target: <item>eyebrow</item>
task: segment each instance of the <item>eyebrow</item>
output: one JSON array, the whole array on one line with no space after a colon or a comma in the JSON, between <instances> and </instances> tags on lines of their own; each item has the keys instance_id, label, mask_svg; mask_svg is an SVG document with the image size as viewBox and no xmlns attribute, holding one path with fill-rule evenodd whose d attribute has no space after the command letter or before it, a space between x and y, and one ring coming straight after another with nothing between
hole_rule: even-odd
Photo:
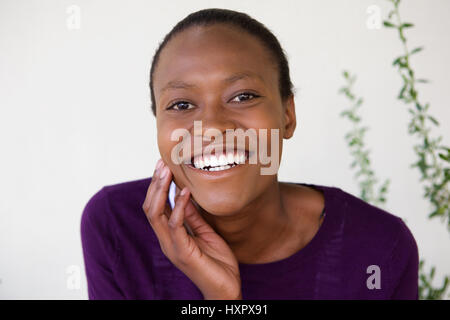
<instances>
[{"instance_id":1,"label":"eyebrow","mask_svg":"<svg viewBox=\"0 0 450 320\"><path fill-rule=\"evenodd\" d=\"M238 72L231 75L223 79L222 82L228 83L229 84L237 81L243 79L250 78L254 78L258 79L262 82L265 83L264 79L258 74L251 72L246 71L244 72ZM170 89L184 89L197 88L197 86L193 84L188 83L181 80L173 80L169 82L162 88L161 92L163 92Z\"/></svg>"}]
</instances>

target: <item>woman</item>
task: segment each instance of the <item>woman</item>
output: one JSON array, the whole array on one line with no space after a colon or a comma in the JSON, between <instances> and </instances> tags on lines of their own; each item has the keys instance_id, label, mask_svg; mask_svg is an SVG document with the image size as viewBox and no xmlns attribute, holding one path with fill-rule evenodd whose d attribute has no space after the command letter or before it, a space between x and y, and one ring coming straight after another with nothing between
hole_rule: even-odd
<instances>
[{"instance_id":1,"label":"woman","mask_svg":"<svg viewBox=\"0 0 450 320\"><path fill-rule=\"evenodd\" d=\"M271 160L279 163L283 140L293 136L296 125L294 98L287 59L277 39L265 26L243 13L220 9L208 9L192 13L175 26L160 45L154 56L150 74L152 109L157 121L158 145L161 157L151 178L104 187L90 199L83 213L81 227L89 299L418 299L418 249L412 234L400 218L373 206L336 187L299 183L278 182L277 174L261 174L268 163L250 163L250 157L256 153L250 143L224 150L230 141L211 140L218 147L205 156L208 141L205 132L211 129L221 133L231 130L270 130L272 139L256 138L259 146L270 151ZM180 130L201 140L193 150L190 143L180 154L182 161L175 161L174 156L179 140L173 138L173 132Z\"/></svg>"}]
</instances>

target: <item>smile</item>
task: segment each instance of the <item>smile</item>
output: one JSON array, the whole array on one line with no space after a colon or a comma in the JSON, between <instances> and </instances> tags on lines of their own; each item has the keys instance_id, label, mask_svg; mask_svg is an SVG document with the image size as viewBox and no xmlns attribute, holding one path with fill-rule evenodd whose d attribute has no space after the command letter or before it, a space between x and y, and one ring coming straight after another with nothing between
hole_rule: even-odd
<instances>
[{"instance_id":1,"label":"smile","mask_svg":"<svg viewBox=\"0 0 450 320\"><path fill-rule=\"evenodd\" d=\"M248 154L246 151L242 151L238 150L233 152L219 154L205 155L206 156L201 155L194 157L191 166L197 169L210 172L215 171L222 171L230 169L239 165L245 164L246 160L248 160Z\"/></svg>"}]
</instances>

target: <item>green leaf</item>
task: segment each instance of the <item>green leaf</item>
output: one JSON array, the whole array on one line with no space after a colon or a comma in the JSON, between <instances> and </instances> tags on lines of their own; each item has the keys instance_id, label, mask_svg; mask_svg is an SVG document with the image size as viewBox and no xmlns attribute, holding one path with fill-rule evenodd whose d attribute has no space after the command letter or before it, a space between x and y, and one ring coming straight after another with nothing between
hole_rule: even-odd
<instances>
[{"instance_id":1,"label":"green leaf","mask_svg":"<svg viewBox=\"0 0 450 320\"><path fill-rule=\"evenodd\" d=\"M409 28L414 26L414 24L410 23L404 23L399 27L402 28Z\"/></svg>"},{"instance_id":2,"label":"green leaf","mask_svg":"<svg viewBox=\"0 0 450 320\"><path fill-rule=\"evenodd\" d=\"M416 99L417 95L417 91L412 88L410 88L409 93L412 99Z\"/></svg>"},{"instance_id":3,"label":"green leaf","mask_svg":"<svg viewBox=\"0 0 450 320\"><path fill-rule=\"evenodd\" d=\"M438 212L440 211L436 210L434 211L431 213L430 213L428 217L431 218L432 218L438 215L440 213Z\"/></svg>"},{"instance_id":4,"label":"green leaf","mask_svg":"<svg viewBox=\"0 0 450 320\"><path fill-rule=\"evenodd\" d=\"M359 97L356 103L356 107L357 105L358 107L362 105L364 101L363 98L360 97L360 99Z\"/></svg>"},{"instance_id":5,"label":"green leaf","mask_svg":"<svg viewBox=\"0 0 450 320\"><path fill-rule=\"evenodd\" d=\"M418 47L414 49L410 52L410 55L412 55L419 52L423 50L423 47Z\"/></svg>"},{"instance_id":6,"label":"green leaf","mask_svg":"<svg viewBox=\"0 0 450 320\"><path fill-rule=\"evenodd\" d=\"M429 115L428 118L430 120L436 125L439 125L439 122L433 117Z\"/></svg>"},{"instance_id":7,"label":"green leaf","mask_svg":"<svg viewBox=\"0 0 450 320\"><path fill-rule=\"evenodd\" d=\"M392 65L394 66L398 64L400 65L404 65L403 61L404 57L405 56L401 56L397 57L393 62Z\"/></svg>"},{"instance_id":8,"label":"green leaf","mask_svg":"<svg viewBox=\"0 0 450 320\"><path fill-rule=\"evenodd\" d=\"M430 273L430 279L433 279L435 274L435 267L433 266Z\"/></svg>"},{"instance_id":9,"label":"green leaf","mask_svg":"<svg viewBox=\"0 0 450 320\"><path fill-rule=\"evenodd\" d=\"M400 59L403 57L399 57L397 58L393 61L392 62L393 67L394 66L400 62Z\"/></svg>"},{"instance_id":10,"label":"green leaf","mask_svg":"<svg viewBox=\"0 0 450 320\"><path fill-rule=\"evenodd\" d=\"M441 153L438 153L439 157L444 160L446 161L450 161L450 156L447 156Z\"/></svg>"},{"instance_id":11,"label":"green leaf","mask_svg":"<svg viewBox=\"0 0 450 320\"><path fill-rule=\"evenodd\" d=\"M404 93L406 89L406 85L405 87L404 85L400 91L399 96L398 94L398 99L402 99L404 97Z\"/></svg>"},{"instance_id":12,"label":"green leaf","mask_svg":"<svg viewBox=\"0 0 450 320\"><path fill-rule=\"evenodd\" d=\"M384 21L383 23L385 27L391 28L395 28L396 26L390 22L388 21Z\"/></svg>"},{"instance_id":13,"label":"green leaf","mask_svg":"<svg viewBox=\"0 0 450 320\"><path fill-rule=\"evenodd\" d=\"M445 170L444 168L444 172L446 179L450 179L450 168L446 168ZM450 161L450 160L448 161L449 163Z\"/></svg>"}]
</instances>

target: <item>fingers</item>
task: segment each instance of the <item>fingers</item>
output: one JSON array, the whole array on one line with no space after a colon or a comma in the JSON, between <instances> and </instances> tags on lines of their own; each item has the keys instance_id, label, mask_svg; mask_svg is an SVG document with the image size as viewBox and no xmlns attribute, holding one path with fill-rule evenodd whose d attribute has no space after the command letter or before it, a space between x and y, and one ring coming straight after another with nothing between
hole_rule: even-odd
<instances>
[{"instance_id":1,"label":"fingers","mask_svg":"<svg viewBox=\"0 0 450 320\"><path fill-rule=\"evenodd\" d=\"M158 161L158 163L153 176L149 187L147 191L147 195L143 205L143 209L146 214L147 218L158 238L162 247L166 247L170 240L169 232L167 223L168 219L164 213L165 210L169 187L172 175L169 168L162 161Z\"/></svg>"},{"instance_id":2,"label":"fingers","mask_svg":"<svg viewBox=\"0 0 450 320\"><path fill-rule=\"evenodd\" d=\"M174 207L168 222L169 230L170 237L175 248L179 253L188 247L189 237L185 228L183 224L184 221L185 209L190 197L190 193L188 189L184 188L179 195L176 200L175 207Z\"/></svg>"},{"instance_id":3,"label":"fingers","mask_svg":"<svg viewBox=\"0 0 450 320\"><path fill-rule=\"evenodd\" d=\"M168 191L171 179L171 172L167 165L166 165L160 160L161 162L157 164L157 168L156 168L149 187L147 191L147 195L143 205L144 210L148 213L162 213L163 211L165 202L167 201Z\"/></svg>"},{"instance_id":4,"label":"fingers","mask_svg":"<svg viewBox=\"0 0 450 320\"><path fill-rule=\"evenodd\" d=\"M206 233L212 233L210 232L216 233L214 229L210 226L202 216L199 211L199 210L195 205L192 199L189 199L188 203L186 204L184 220L185 224L187 225L189 234L196 236ZM176 201L179 196L178 193L174 200Z\"/></svg>"},{"instance_id":5,"label":"fingers","mask_svg":"<svg viewBox=\"0 0 450 320\"><path fill-rule=\"evenodd\" d=\"M153 229L159 241L162 250L165 255L177 265L188 265L195 260L190 259L199 255L199 250L194 240L185 228L185 211L190 212L192 211L197 212L190 199L190 191L185 187L177 197L173 210L171 210L167 202L168 195L172 174L169 169L162 161L158 161L156 168L151 181L143 207L149 222ZM196 225L203 221L198 213L196 220L191 219ZM195 217L195 214L191 213L189 215Z\"/></svg>"},{"instance_id":6,"label":"fingers","mask_svg":"<svg viewBox=\"0 0 450 320\"><path fill-rule=\"evenodd\" d=\"M150 185L148 189L147 188L147 192L145 200L142 206L145 212L147 212L148 211L149 205L151 198L151 192L155 183L156 183L157 178L159 175L160 170L163 164L163 160L159 159L156 165L152 176Z\"/></svg>"},{"instance_id":7,"label":"fingers","mask_svg":"<svg viewBox=\"0 0 450 320\"><path fill-rule=\"evenodd\" d=\"M204 233L214 232L215 233L214 229L206 222L192 202L190 199L187 205L186 204L185 215L185 220L188 225L191 229L194 234L194 235L198 236Z\"/></svg>"}]
</instances>

